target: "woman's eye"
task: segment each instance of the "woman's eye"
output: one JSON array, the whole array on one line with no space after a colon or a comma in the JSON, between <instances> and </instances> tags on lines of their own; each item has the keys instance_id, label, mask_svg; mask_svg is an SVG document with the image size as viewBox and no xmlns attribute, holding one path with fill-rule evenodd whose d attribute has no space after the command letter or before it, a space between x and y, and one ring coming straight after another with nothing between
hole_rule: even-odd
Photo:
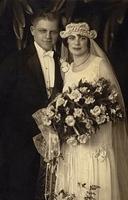
<instances>
[{"instance_id":1,"label":"woman's eye","mask_svg":"<svg viewBox=\"0 0 128 200\"><path fill-rule=\"evenodd\" d=\"M87 39L84 35L83 37L82 35L81 40L86 40Z\"/></svg>"},{"instance_id":2,"label":"woman's eye","mask_svg":"<svg viewBox=\"0 0 128 200\"><path fill-rule=\"evenodd\" d=\"M73 36L69 36L68 39L73 40L76 38Z\"/></svg>"}]
</instances>

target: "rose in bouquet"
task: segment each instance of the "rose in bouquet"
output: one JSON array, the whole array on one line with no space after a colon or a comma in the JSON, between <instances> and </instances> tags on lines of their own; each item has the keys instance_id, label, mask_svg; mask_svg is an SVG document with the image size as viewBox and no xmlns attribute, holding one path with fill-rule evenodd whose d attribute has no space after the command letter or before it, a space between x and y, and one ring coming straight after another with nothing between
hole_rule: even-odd
<instances>
[{"instance_id":1,"label":"rose in bouquet","mask_svg":"<svg viewBox=\"0 0 128 200\"><path fill-rule=\"evenodd\" d=\"M59 135L60 143L66 142L69 144L76 145L80 143L85 143L95 134L97 129L102 125L110 121L115 122L123 119L123 113L120 106L118 98L118 93L114 88L109 81L101 77L98 81L91 83L86 81L80 80L78 86L71 88L69 86L69 90L57 96L54 101L49 104L47 108L41 109L41 123L45 126L49 126L53 128Z\"/></svg>"}]
</instances>

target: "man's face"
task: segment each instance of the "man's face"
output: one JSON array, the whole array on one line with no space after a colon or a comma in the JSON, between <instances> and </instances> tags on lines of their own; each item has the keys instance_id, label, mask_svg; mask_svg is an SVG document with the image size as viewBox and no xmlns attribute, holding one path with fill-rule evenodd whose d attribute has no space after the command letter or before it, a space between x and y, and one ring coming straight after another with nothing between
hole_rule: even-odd
<instances>
[{"instance_id":1,"label":"man's face","mask_svg":"<svg viewBox=\"0 0 128 200\"><path fill-rule=\"evenodd\" d=\"M32 27L31 25L31 32L33 36L36 43L42 48L46 51L47 51L51 50L56 43L58 36L58 22L57 20L53 20L51 21L47 19L40 19L36 21L33 25Z\"/></svg>"}]
</instances>

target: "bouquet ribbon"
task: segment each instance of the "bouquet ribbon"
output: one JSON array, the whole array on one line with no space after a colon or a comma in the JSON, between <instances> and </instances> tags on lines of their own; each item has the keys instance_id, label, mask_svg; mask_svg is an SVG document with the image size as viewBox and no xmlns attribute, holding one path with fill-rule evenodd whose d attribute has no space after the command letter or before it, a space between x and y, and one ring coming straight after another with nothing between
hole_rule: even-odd
<instances>
[{"instance_id":1,"label":"bouquet ribbon","mask_svg":"<svg viewBox=\"0 0 128 200\"><path fill-rule=\"evenodd\" d=\"M56 161L60 154L60 143L59 139L58 134L51 126L46 126L42 124L40 119L41 115L40 111L37 111L37 112L33 114L34 119L35 119L39 129L41 132L41 133L33 137L33 140L36 148L39 154L43 157L45 162L47 162L46 172L45 189L45 197L47 200L47 196L50 199L52 199L53 184L53 180L55 177Z\"/></svg>"},{"instance_id":2,"label":"bouquet ribbon","mask_svg":"<svg viewBox=\"0 0 128 200\"><path fill-rule=\"evenodd\" d=\"M49 162L60 155L60 145L59 138L57 132L54 131L52 127L48 126L40 125L38 126L41 132L41 133L33 137L33 140L38 152L39 152L40 155L43 156L45 162Z\"/></svg>"}]
</instances>

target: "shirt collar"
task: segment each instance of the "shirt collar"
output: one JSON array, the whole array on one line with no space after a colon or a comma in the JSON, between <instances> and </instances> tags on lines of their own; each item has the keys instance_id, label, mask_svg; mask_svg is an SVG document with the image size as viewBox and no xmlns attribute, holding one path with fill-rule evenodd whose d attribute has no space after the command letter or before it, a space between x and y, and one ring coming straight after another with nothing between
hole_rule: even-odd
<instances>
[{"instance_id":1,"label":"shirt collar","mask_svg":"<svg viewBox=\"0 0 128 200\"><path fill-rule=\"evenodd\" d=\"M52 49L48 51L46 51L37 44L38 43L34 41L34 44L39 55L42 56L48 56L53 57L54 53L54 51L52 51Z\"/></svg>"}]
</instances>

